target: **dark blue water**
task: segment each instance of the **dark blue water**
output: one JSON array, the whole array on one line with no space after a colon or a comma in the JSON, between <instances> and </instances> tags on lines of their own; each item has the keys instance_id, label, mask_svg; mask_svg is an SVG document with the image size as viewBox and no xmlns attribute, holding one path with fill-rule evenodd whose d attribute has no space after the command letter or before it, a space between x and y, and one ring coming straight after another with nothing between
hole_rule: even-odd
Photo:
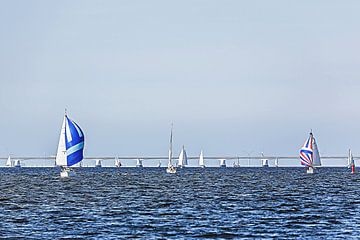
<instances>
[{"instance_id":1,"label":"dark blue water","mask_svg":"<svg viewBox=\"0 0 360 240\"><path fill-rule=\"evenodd\" d=\"M360 237L360 198L359 193L360 175L351 175L348 169L332 168L323 168L318 174L308 175L300 168L229 168L225 169L215 168L200 169L190 168L181 170L175 175L166 174L164 168L146 168L142 169L130 168L105 168L99 169L83 168L77 170L77 176L69 179L60 179L58 170L49 168L27 168L17 169L1 168L0 173L0 238L5 239L114 239L129 238L152 239L158 238L169 239L216 238L220 239L243 238L319 239L356 238Z\"/></svg>"}]
</instances>

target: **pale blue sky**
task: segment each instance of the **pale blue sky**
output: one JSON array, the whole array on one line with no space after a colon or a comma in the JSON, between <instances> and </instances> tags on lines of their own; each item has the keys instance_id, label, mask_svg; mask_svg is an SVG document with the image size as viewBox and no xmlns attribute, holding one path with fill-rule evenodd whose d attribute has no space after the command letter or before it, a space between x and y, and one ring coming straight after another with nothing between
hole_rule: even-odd
<instances>
[{"instance_id":1,"label":"pale blue sky","mask_svg":"<svg viewBox=\"0 0 360 240\"><path fill-rule=\"evenodd\" d=\"M245 150L255 155L263 151L267 154L297 155L310 129L314 130L322 154L346 154L347 148L352 146L354 153L360 153L359 103L360 99L360 1L209 1L21 1L4 1L0 2L0 98L1 120L0 154L28 155L55 154L64 110L68 108L69 116L82 127L86 135L86 155L167 155L170 122L174 122L174 148L177 152L184 143L190 155L198 155L202 148L207 155L245 155Z\"/></svg>"}]
</instances>

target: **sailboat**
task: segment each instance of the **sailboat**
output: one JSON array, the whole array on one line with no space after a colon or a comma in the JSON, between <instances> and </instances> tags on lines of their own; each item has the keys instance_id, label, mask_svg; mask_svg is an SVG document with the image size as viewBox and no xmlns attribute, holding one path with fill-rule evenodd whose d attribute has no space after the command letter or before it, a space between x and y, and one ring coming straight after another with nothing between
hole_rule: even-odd
<instances>
[{"instance_id":1,"label":"sailboat","mask_svg":"<svg viewBox=\"0 0 360 240\"><path fill-rule=\"evenodd\" d=\"M159 160L159 162L157 166L159 169L161 166L161 160Z\"/></svg>"},{"instance_id":2,"label":"sailboat","mask_svg":"<svg viewBox=\"0 0 360 240\"><path fill-rule=\"evenodd\" d=\"M13 167L20 168L21 167L21 163L19 159L15 159L17 160L14 160L14 164Z\"/></svg>"},{"instance_id":3,"label":"sailboat","mask_svg":"<svg viewBox=\"0 0 360 240\"><path fill-rule=\"evenodd\" d=\"M310 132L310 136L308 138L305 142L303 146L300 150L300 156L301 164L307 167L307 173L311 174L314 173L314 169L317 167L321 166L321 161L319 151L317 146L316 141L312 133L313 132Z\"/></svg>"},{"instance_id":4,"label":"sailboat","mask_svg":"<svg viewBox=\"0 0 360 240\"><path fill-rule=\"evenodd\" d=\"M137 159L136 167L138 167L142 168L143 166L142 159Z\"/></svg>"},{"instance_id":5,"label":"sailboat","mask_svg":"<svg viewBox=\"0 0 360 240\"><path fill-rule=\"evenodd\" d=\"M115 167L121 167L122 166L121 162L118 158L117 156L115 159Z\"/></svg>"},{"instance_id":6,"label":"sailboat","mask_svg":"<svg viewBox=\"0 0 360 240\"><path fill-rule=\"evenodd\" d=\"M220 159L220 168L226 168L226 159Z\"/></svg>"},{"instance_id":7,"label":"sailboat","mask_svg":"<svg viewBox=\"0 0 360 240\"><path fill-rule=\"evenodd\" d=\"M201 149L199 160L199 165L201 168L205 168L205 164L204 159L203 152Z\"/></svg>"},{"instance_id":8,"label":"sailboat","mask_svg":"<svg viewBox=\"0 0 360 240\"><path fill-rule=\"evenodd\" d=\"M240 160L238 156L236 164L234 161L233 166L234 167L236 168L240 167Z\"/></svg>"},{"instance_id":9,"label":"sailboat","mask_svg":"<svg viewBox=\"0 0 360 240\"><path fill-rule=\"evenodd\" d=\"M186 152L184 146L182 146L182 149L179 156L178 161L178 167L182 168L186 166L187 165L188 165L187 153Z\"/></svg>"},{"instance_id":10,"label":"sailboat","mask_svg":"<svg viewBox=\"0 0 360 240\"><path fill-rule=\"evenodd\" d=\"M172 163L172 140L173 136L172 132L172 128L171 126L170 142L169 147L168 162L168 166L166 170L167 173L171 173L172 174L176 173L176 168Z\"/></svg>"},{"instance_id":11,"label":"sailboat","mask_svg":"<svg viewBox=\"0 0 360 240\"><path fill-rule=\"evenodd\" d=\"M6 162L6 167L13 167L13 160L12 162L11 158L9 154L7 161Z\"/></svg>"},{"instance_id":12,"label":"sailboat","mask_svg":"<svg viewBox=\"0 0 360 240\"><path fill-rule=\"evenodd\" d=\"M70 175L74 175L74 173L70 167L78 163L83 160L84 140L84 136L83 132L79 126L75 122L68 118L66 111L63 121L61 130L56 158L56 165L61 167L60 176L63 177L69 177Z\"/></svg>"},{"instance_id":13,"label":"sailboat","mask_svg":"<svg viewBox=\"0 0 360 240\"><path fill-rule=\"evenodd\" d=\"M269 167L269 159L265 159L264 157L265 157L263 153L261 153L261 154L263 158L262 160L261 158L262 166L263 167Z\"/></svg>"},{"instance_id":14,"label":"sailboat","mask_svg":"<svg viewBox=\"0 0 360 240\"><path fill-rule=\"evenodd\" d=\"M353 158L353 156L351 150L352 149L349 149L348 162L348 167L351 168L351 173L354 174L355 172L355 162Z\"/></svg>"},{"instance_id":15,"label":"sailboat","mask_svg":"<svg viewBox=\"0 0 360 240\"><path fill-rule=\"evenodd\" d=\"M275 160L275 167L278 167L279 165L279 161L277 157Z\"/></svg>"},{"instance_id":16,"label":"sailboat","mask_svg":"<svg viewBox=\"0 0 360 240\"><path fill-rule=\"evenodd\" d=\"M101 168L102 166L102 160L101 159L97 159L95 164L95 168Z\"/></svg>"}]
</instances>

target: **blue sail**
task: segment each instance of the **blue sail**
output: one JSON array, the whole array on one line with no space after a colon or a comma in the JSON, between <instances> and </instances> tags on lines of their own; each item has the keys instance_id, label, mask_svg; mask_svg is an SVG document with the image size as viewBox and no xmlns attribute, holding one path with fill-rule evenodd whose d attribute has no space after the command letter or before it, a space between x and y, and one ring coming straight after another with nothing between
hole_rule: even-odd
<instances>
[{"instance_id":1,"label":"blue sail","mask_svg":"<svg viewBox=\"0 0 360 240\"><path fill-rule=\"evenodd\" d=\"M82 130L81 129L75 122L71 120L66 116L65 115L66 120L65 131L65 141L67 160L67 166L71 166L79 162L83 159L84 139L84 135Z\"/></svg>"}]
</instances>

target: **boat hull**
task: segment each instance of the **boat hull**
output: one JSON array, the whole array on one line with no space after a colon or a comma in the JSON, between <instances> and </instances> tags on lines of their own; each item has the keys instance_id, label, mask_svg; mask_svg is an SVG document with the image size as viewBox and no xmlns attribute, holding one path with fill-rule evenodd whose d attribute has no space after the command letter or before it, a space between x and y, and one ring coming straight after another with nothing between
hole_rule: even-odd
<instances>
[{"instance_id":1,"label":"boat hull","mask_svg":"<svg viewBox=\"0 0 360 240\"><path fill-rule=\"evenodd\" d=\"M70 169L62 169L60 172L60 177L62 178L66 178L70 177L75 176L75 172Z\"/></svg>"},{"instance_id":2,"label":"boat hull","mask_svg":"<svg viewBox=\"0 0 360 240\"><path fill-rule=\"evenodd\" d=\"M176 173L176 168L172 166L170 168L169 166L166 170L167 173L174 174Z\"/></svg>"}]
</instances>

